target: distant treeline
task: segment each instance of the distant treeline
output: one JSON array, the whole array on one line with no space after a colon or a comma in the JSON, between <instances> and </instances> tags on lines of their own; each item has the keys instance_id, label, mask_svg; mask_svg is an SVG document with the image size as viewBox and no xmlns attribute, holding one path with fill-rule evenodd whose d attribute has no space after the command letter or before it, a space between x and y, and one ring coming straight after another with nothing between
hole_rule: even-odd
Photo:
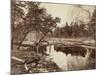
<instances>
[{"instance_id":1,"label":"distant treeline","mask_svg":"<svg viewBox=\"0 0 100 75\"><path fill-rule=\"evenodd\" d=\"M60 28L58 26L53 34L54 37L89 37L95 39L96 35L96 10L94 10L94 11L91 18L90 22L86 24L81 22L80 21L80 25L78 22L72 22L69 26L67 22L65 26L66 27Z\"/></svg>"}]
</instances>

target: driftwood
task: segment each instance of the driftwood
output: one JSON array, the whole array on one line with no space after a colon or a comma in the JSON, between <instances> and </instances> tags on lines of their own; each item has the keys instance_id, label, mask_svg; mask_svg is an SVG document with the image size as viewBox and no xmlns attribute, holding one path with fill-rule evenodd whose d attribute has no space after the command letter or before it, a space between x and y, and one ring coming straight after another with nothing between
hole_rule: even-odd
<instances>
[{"instance_id":1,"label":"driftwood","mask_svg":"<svg viewBox=\"0 0 100 75\"><path fill-rule=\"evenodd\" d=\"M93 49L96 49L96 47L89 46L83 45L79 45L82 47Z\"/></svg>"},{"instance_id":2,"label":"driftwood","mask_svg":"<svg viewBox=\"0 0 100 75\"><path fill-rule=\"evenodd\" d=\"M21 46L26 47L33 47L35 45L31 44L21 44ZM16 42L14 42L13 45L20 45L20 43Z\"/></svg>"},{"instance_id":3,"label":"driftwood","mask_svg":"<svg viewBox=\"0 0 100 75\"><path fill-rule=\"evenodd\" d=\"M15 60L22 63L23 64L26 71L30 73L32 73L32 71L31 71L29 67L28 69L27 62L26 64L25 60L23 60L17 57L14 56L10 57L14 60Z\"/></svg>"},{"instance_id":4,"label":"driftwood","mask_svg":"<svg viewBox=\"0 0 100 75\"><path fill-rule=\"evenodd\" d=\"M11 58L22 63L26 62L25 61L21 59L14 56L11 57Z\"/></svg>"}]
</instances>

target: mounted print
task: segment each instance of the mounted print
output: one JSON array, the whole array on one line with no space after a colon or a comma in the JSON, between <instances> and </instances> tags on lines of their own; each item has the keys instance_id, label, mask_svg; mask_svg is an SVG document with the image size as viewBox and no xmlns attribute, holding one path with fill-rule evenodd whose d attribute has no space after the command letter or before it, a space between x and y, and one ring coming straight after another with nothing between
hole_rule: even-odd
<instances>
[{"instance_id":1,"label":"mounted print","mask_svg":"<svg viewBox=\"0 0 100 75\"><path fill-rule=\"evenodd\" d=\"M24 0L26 1L15 0L11 0L11 73L12 75L21 74L29 74L38 73L57 72L70 71L87 70L96 69L96 6L92 5L66 4L51 3L30 1Z\"/></svg>"}]
</instances>

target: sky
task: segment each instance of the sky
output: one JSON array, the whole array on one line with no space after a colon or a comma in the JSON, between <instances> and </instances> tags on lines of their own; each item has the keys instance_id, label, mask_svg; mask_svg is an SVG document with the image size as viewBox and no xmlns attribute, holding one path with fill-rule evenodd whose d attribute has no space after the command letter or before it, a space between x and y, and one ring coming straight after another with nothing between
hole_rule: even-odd
<instances>
[{"instance_id":1,"label":"sky","mask_svg":"<svg viewBox=\"0 0 100 75\"><path fill-rule=\"evenodd\" d=\"M81 6L82 8L80 8L75 5L61 4L47 3L41 3L40 7L45 7L47 9L47 13L52 15L54 17L60 17L61 19L61 21L59 25L58 23L58 27L64 27L66 23L67 22L70 26L70 23L76 19L76 18L81 20L82 21L87 23L89 20L89 13L86 11L82 9L83 8L89 11L91 13L92 13L95 7L96 6L88 6L84 5L86 6Z\"/></svg>"}]
</instances>

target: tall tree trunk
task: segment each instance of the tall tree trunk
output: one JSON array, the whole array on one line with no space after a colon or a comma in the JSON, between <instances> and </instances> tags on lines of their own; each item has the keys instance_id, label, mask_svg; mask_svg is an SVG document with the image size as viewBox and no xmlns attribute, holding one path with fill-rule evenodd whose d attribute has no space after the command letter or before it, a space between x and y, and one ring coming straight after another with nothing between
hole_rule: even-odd
<instances>
[{"instance_id":1,"label":"tall tree trunk","mask_svg":"<svg viewBox=\"0 0 100 75\"><path fill-rule=\"evenodd\" d=\"M19 50L22 44L26 37L29 32L26 32L24 36L20 42L19 45L17 49Z\"/></svg>"}]
</instances>

